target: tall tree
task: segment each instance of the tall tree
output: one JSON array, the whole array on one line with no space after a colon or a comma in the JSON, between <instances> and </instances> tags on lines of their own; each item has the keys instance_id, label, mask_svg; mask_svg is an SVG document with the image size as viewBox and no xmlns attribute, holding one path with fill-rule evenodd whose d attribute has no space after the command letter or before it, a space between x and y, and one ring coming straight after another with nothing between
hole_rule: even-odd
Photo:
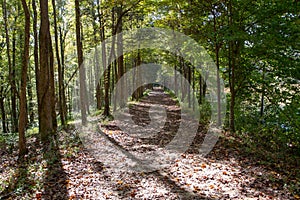
<instances>
[{"instance_id":1,"label":"tall tree","mask_svg":"<svg viewBox=\"0 0 300 200\"><path fill-rule=\"evenodd\" d=\"M37 21L37 12L36 1L32 1L33 19L33 25L32 23L33 28L34 46L34 64L36 84L36 91L37 99L39 99L39 88L38 90L39 84L39 50L38 38Z\"/></svg>"},{"instance_id":2,"label":"tall tree","mask_svg":"<svg viewBox=\"0 0 300 200\"><path fill-rule=\"evenodd\" d=\"M8 128L6 124L7 122L6 118L5 101L5 95L7 88L8 87L5 87L3 83L4 83L5 80L1 70L0 77L0 107L1 115L2 129L3 133L7 133L8 132ZM0 60L2 60L2 48L4 45L5 44L1 45L0 56ZM2 63L0 63L0 66L2 70Z\"/></svg>"},{"instance_id":3,"label":"tall tree","mask_svg":"<svg viewBox=\"0 0 300 200\"><path fill-rule=\"evenodd\" d=\"M27 150L26 145L25 131L26 127L27 116L26 118L27 113L26 108L26 93L27 75L27 71L29 60L29 49L30 29L30 16L29 9L27 5L26 0L22 0L22 4L25 15L25 29L24 48L22 58L22 69L21 82L20 103L19 127L19 156L22 157L26 154Z\"/></svg>"},{"instance_id":4,"label":"tall tree","mask_svg":"<svg viewBox=\"0 0 300 200\"><path fill-rule=\"evenodd\" d=\"M11 88L11 111L12 127L12 131L14 132L18 132L18 127L17 100L18 91L17 90L16 80L18 80L18 78L16 76L16 55L18 54L16 46L17 40L17 33L19 33L19 37L21 38L23 37L23 33L21 32L17 32L20 30L14 26L12 34L12 65L10 69L9 70L9 77ZM20 9L19 2L17 2L17 15L14 16L14 22L12 23L17 24L18 22L18 18L20 15ZM20 50L22 47L22 42L20 42Z\"/></svg>"},{"instance_id":5,"label":"tall tree","mask_svg":"<svg viewBox=\"0 0 300 200\"><path fill-rule=\"evenodd\" d=\"M121 16L122 14L123 7L122 5L119 7L117 7L117 17L120 18L118 28L117 26L116 34L118 34L117 37L117 57L118 55L117 62L118 68L117 77L117 81L121 81L120 86L121 84L120 91L117 92L121 95L119 97L121 101L121 106L123 107L125 103L124 98L124 83L125 85L124 79L121 79L125 72L124 71L124 65L123 46L123 33L122 35L123 27L123 17Z\"/></svg>"},{"instance_id":6,"label":"tall tree","mask_svg":"<svg viewBox=\"0 0 300 200\"><path fill-rule=\"evenodd\" d=\"M85 69L83 61L83 54L81 36L81 30L80 13L79 0L75 0L75 5L76 25L76 33L77 51L77 55L79 71L80 87L80 98L81 110L81 114L82 124L85 125L86 125L87 121L87 111L86 104L87 106L86 97L86 84L85 79L86 74L85 73Z\"/></svg>"},{"instance_id":7,"label":"tall tree","mask_svg":"<svg viewBox=\"0 0 300 200\"><path fill-rule=\"evenodd\" d=\"M229 46L228 53L228 64L229 68L228 72L229 76L229 86L231 95L230 100L230 111L229 122L230 130L231 132L235 132L235 108L236 92L235 88L236 70L237 52L239 47L237 46L238 42L237 42L232 39L228 41L228 48ZM228 25L231 29L230 31L233 36L233 31L234 27L233 16L234 16L233 9L233 5L232 0L229 0L228 5Z\"/></svg>"},{"instance_id":8,"label":"tall tree","mask_svg":"<svg viewBox=\"0 0 300 200\"><path fill-rule=\"evenodd\" d=\"M44 142L47 142L50 135L55 132L55 127L53 122L55 121L53 109L54 108L53 103L53 98L53 94L54 88L53 88L52 80L54 79L52 71L51 66L51 51L50 29L49 25L48 4L48 0L40 0L40 19L41 17L39 40L40 62L39 76L38 95L39 123L39 128L41 136L41 140Z\"/></svg>"},{"instance_id":9,"label":"tall tree","mask_svg":"<svg viewBox=\"0 0 300 200\"><path fill-rule=\"evenodd\" d=\"M105 24L104 18L102 10L100 10L100 2L101 1L97 0L97 11L99 18L99 24L101 28L100 31L100 35L101 45L102 53L101 51L102 58L103 70L105 70L107 66L106 46L106 43L105 38L106 40L105 33L105 28L104 24ZM102 105L102 99L103 91L101 87L101 80L99 80L99 82L97 85L96 89L97 107L99 109L101 109Z\"/></svg>"},{"instance_id":10,"label":"tall tree","mask_svg":"<svg viewBox=\"0 0 300 200\"><path fill-rule=\"evenodd\" d=\"M2 9L4 21L5 36L6 42L6 50L8 63L9 77L9 81L11 89L11 101L12 125L12 131L14 132L18 132L18 122L17 118L16 101L16 96L17 92L14 79L15 79L14 74L14 72L11 60L10 38L8 19L7 9L7 5L6 0L3 0L2 5Z\"/></svg>"},{"instance_id":11,"label":"tall tree","mask_svg":"<svg viewBox=\"0 0 300 200\"><path fill-rule=\"evenodd\" d=\"M53 11L54 25L55 44L56 57L57 61L58 69L58 81L59 105L59 111L61 122L61 123L64 127L66 118L65 114L67 114L64 112L65 102L64 88L63 77L62 65L61 64L59 48L58 37L57 19L56 6L55 0L52 0Z\"/></svg>"},{"instance_id":12,"label":"tall tree","mask_svg":"<svg viewBox=\"0 0 300 200\"><path fill-rule=\"evenodd\" d=\"M110 114L109 98L110 80L110 74L112 63L111 64L112 60L114 54L115 56L115 36L116 32L115 23L115 10L113 6L112 11L112 36L113 34L111 45L111 49L107 64L107 68L103 69L105 70L104 73L104 110L103 115L105 116L109 116Z\"/></svg>"},{"instance_id":13,"label":"tall tree","mask_svg":"<svg viewBox=\"0 0 300 200\"><path fill-rule=\"evenodd\" d=\"M64 113L65 119L67 119L68 113L67 109L67 105L66 92L68 88L66 87L64 83L65 81L65 54L66 38L69 31L68 27L70 22L69 20L63 20L58 29L59 29L59 39L60 47L61 69L60 74L62 84L63 82L62 93L62 102L61 100L62 112ZM59 11L59 15L61 18L65 12L65 3L64 1L60 1ZM60 18L59 18L60 20L62 19Z\"/></svg>"}]
</instances>

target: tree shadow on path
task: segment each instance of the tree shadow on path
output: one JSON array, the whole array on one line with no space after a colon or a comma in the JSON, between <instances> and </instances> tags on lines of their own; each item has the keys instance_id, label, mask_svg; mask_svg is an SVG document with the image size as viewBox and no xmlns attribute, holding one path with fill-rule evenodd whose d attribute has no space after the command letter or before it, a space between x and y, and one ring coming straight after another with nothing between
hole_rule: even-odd
<instances>
[{"instance_id":1,"label":"tree shadow on path","mask_svg":"<svg viewBox=\"0 0 300 200\"><path fill-rule=\"evenodd\" d=\"M47 164L47 170L46 175L44 181L44 191L42 195L44 200L45 199L61 199L59 200L69 199L68 195L67 184L68 177L63 168L63 166L61 160L62 157L59 150L59 142L56 136L54 136L52 141L48 144L44 144L43 149L43 158L46 160Z\"/></svg>"},{"instance_id":2,"label":"tree shadow on path","mask_svg":"<svg viewBox=\"0 0 300 200\"><path fill-rule=\"evenodd\" d=\"M156 170L154 170L146 173L142 173L146 176L145 177L149 178L152 176L156 177L160 182L168 188L170 188L171 192L178 195L181 199L187 200L198 199L204 199L215 200L212 198L208 198L203 196L203 195L192 193L194 192L189 191L184 188L180 186L167 175L163 175L160 171ZM141 163L142 161L137 158L131 153L117 142L115 139L108 136L104 133L99 130L98 130L100 135L108 140L113 144L125 155L133 161L137 163ZM120 198L123 199L126 198L120 194ZM147 167L147 171L152 169L148 169Z\"/></svg>"}]
</instances>

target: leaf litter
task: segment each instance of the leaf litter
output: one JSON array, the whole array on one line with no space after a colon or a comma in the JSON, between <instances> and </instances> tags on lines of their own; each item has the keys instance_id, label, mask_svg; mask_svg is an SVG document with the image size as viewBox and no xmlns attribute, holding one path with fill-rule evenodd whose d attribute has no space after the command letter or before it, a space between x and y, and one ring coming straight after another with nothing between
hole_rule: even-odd
<instances>
[{"instance_id":1,"label":"leaf litter","mask_svg":"<svg viewBox=\"0 0 300 200\"><path fill-rule=\"evenodd\" d=\"M292 186L299 187L299 175L291 176L287 173L292 166L287 166L287 170L282 169L283 173L271 168L267 165L261 164L254 156L243 153L243 149L238 141L232 142L232 136L227 133L223 134L214 148L206 157L202 157L197 151L205 133L205 128L200 127L191 147L184 153L180 155L165 168L148 172L144 172L132 170L121 170L109 162L113 157L104 157L111 154L98 155L97 158L83 145L77 136L76 129L72 127L66 132L62 130L59 134L58 152L54 155L60 155L58 160L50 162L43 157L42 148L38 140L31 137L28 142L29 148L29 153L22 164L18 163L16 147L11 154L5 148L1 148L0 189L0 199L299 199L299 188L290 189ZM150 152L162 147L172 140L178 128L180 111L175 101L161 91L153 93L132 106L131 115L137 124L148 124L150 119L147 112L152 103L164 103L169 111L167 121L162 131L155 136L138 138L124 132L118 128L118 121L111 121L105 124L100 123L104 134L127 152L139 154ZM22 174L22 165L27 172ZM64 191L61 186L65 187Z\"/></svg>"}]
</instances>

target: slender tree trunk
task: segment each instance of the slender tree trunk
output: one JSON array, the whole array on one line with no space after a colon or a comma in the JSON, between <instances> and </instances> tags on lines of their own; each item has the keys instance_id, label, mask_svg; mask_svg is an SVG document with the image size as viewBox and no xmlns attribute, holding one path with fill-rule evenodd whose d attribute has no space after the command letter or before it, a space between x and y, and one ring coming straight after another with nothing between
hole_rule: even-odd
<instances>
[{"instance_id":1,"label":"slender tree trunk","mask_svg":"<svg viewBox=\"0 0 300 200\"><path fill-rule=\"evenodd\" d=\"M49 44L49 63L50 75L49 79L50 87L50 91L51 109L52 119L53 127L53 131L56 132L57 128L56 108L56 100L55 89L54 72L54 59L52 43L51 38L50 31L48 32Z\"/></svg>"},{"instance_id":2,"label":"slender tree trunk","mask_svg":"<svg viewBox=\"0 0 300 200\"><path fill-rule=\"evenodd\" d=\"M101 1L97 0L97 14L99 18L100 32L100 37L102 53L102 59L103 69L106 69L106 51L105 36L105 32L103 24L103 16L100 10L100 2ZM98 73L96 76L96 96L97 108L99 111L102 107L102 90L100 76L101 72L99 63L98 56L96 62L96 68L97 66L96 72ZM98 50L96 47L95 51L96 57L98 54Z\"/></svg>"},{"instance_id":3,"label":"slender tree trunk","mask_svg":"<svg viewBox=\"0 0 300 200\"><path fill-rule=\"evenodd\" d=\"M138 66L140 66L142 62L141 59L140 51L138 48L137 61L136 65L137 69L136 67L137 71L137 87L138 85L137 94L137 98L136 100L140 99L142 96L143 92L142 79L142 75L140 69L140 67Z\"/></svg>"},{"instance_id":4,"label":"slender tree trunk","mask_svg":"<svg viewBox=\"0 0 300 200\"><path fill-rule=\"evenodd\" d=\"M214 21L214 30L215 34L214 38L215 42L215 53L216 57L217 75L217 104L218 108L217 112L217 126L221 126L221 91L220 76L219 71L220 67L219 60L219 44L217 40L217 33L216 35L217 29L217 25L215 11L213 11Z\"/></svg>"},{"instance_id":5,"label":"slender tree trunk","mask_svg":"<svg viewBox=\"0 0 300 200\"><path fill-rule=\"evenodd\" d=\"M202 104L203 100L201 99L203 99L202 95L203 91L202 76L203 75L199 75L199 95L200 93L199 98L199 104Z\"/></svg>"},{"instance_id":6,"label":"slender tree trunk","mask_svg":"<svg viewBox=\"0 0 300 200\"><path fill-rule=\"evenodd\" d=\"M217 68L217 102L218 108L217 113L218 111L217 116L217 126L221 126L222 122L221 115L221 87L220 81L219 64L219 50L216 50L216 54L217 64L216 62Z\"/></svg>"},{"instance_id":7,"label":"slender tree trunk","mask_svg":"<svg viewBox=\"0 0 300 200\"><path fill-rule=\"evenodd\" d=\"M184 76L184 78L188 77L185 75L187 75L186 70L186 66L182 57L179 57L179 63L181 70L182 76L180 76L181 78L180 77L181 81L181 86L180 86L182 98L183 99L185 98L187 93L186 88L186 83L183 78Z\"/></svg>"},{"instance_id":8,"label":"slender tree trunk","mask_svg":"<svg viewBox=\"0 0 300 200\"><path fill-rule=\"evenodd\" d=\"M33 93L31 79L32 79L30 75L30 71L27 77L27 91L29 100L28 105L29 121L29 123L27 127L32 125L34 122L34 108L33 97Z\"/></svg>"},{"instance_id":9,"label":"slender tree trunk","mask_svg":"<svg viewBox=\"0 0 300 200\"><path fill-rule=\"evenodd\" d=\"M64 84L62 85L61 102L62 110L64 114L65 120L67 120L68 113L67 108L66 97L66 93L65 95L66 90L64 82L65 78L64 74L65 70L65 61L64 57L65 51L65 41L64 43L67 33L67 31L63 33L61 27L59 29L60 42L60 46L61 64L61 82Z\"/></svg>"},{"instance_id":10,"label":"slender tree trunk","mask_svg":"<svg viewBox=\"0 0 300 200\"><path fill-rule=\"evenodd\" d=\"M5 96L5 89L3 85L1 83L0 85L0 105L1 115L2 129L3 133L7 133L8 132L6 116L5 106L5 102L4 102L6 94ZM3 76L4 75L0 74L0 81L3 82L4 80ZM2 60L2 56L0 53L0 60ZM2 63L0 63L0 67L2 67Z\"/></svg>"},{"instance_id":11,"label":"slender tree trunk","mask_svg":"<svg viewBox=\"0 0 300 200\"><path fill-rule=\"evenodd\" d=\"M113 67L114 71L112 71L112 79L111 83L114 85L116 85L118 81L118 74L117 63L115 55L114 58ZM114 99L110 101L114 101L113 107L113 111L116 111L116 108L117 104L116 106L117 97L118 96L114 95ZM114 87L110 87L110 94L112 94L113 88ZM116 89L116 94L118 95L120 91L118 91L117 87ZM112 95L109 96L112 97Z\"/></svg>"},{"instance_id":12,"label":"slender tree trunk","mask_svg":"<svg viewBox=\"0 0 300 200\"><path fill-rule=\"evenodd\" d=\"M9 75L9 81L11 89L11 101L12 125L12 131L14 132L18 132L18 123L17 119L16 102L16 88L13 80L15 79L13 72L11 60L10 43L9 31L7 19L8 18L7 13L7 7L6 0L3 0L2 5L2 9L4 21L5 36L6 42L6 52L8 61ZM15 52L15 47L14 50Z\"/></svg>"},{"instance_id":13,"label":"slender tree trunk","mask_svg":"<svg viewBox=\"0 0 300 200\"><path fill-rule=\"evenodd\" d=\"M265 65L263 68L263 72L262 77L263 81L262 88L261 101L260 116L262 119L261 119L263 123L264 108L264 104L265 92L265 82L264 84L265 80Z\"/></svg>"},{"instance_id":14,"label":"slender tree trunk","mask_svg":"<svg viewBox=\"0 0 300 200\"><path fill-rule=\"evenodd\" d=\"M178 85L177 74L177 64L175 64L174 69L174 78L175 92L174 90L176 97L178 94L178 87L177 83Z\"/></svg>"},{"instance_id":15,"label":"slender tree trunk","mask_svg":"<svg viewBox=\"0 0 300 200\"><path fill-rule=\"evenodd\" d=\"M111 67L112 63L111 63L115 49L115 26L115 12L113 7L112 12L112 30L113 36L112 41L111 50L107 64L107 68L108 69L104 68L105 72L104 73L104 88L105 92L104 97L104 110L103 114L104 116L108 116L110 115L109 100L110 79L110 75Z\"/></svg>"},{"instance_id":16,"label":"slender tree trunk","mask_svg":"<svg viewBox=\"0 0 300 200\"><path fill-rule=\"evenodd\" d=\"M234 111L235 107L235 93L233 93L235 92L231 93L230 108L230 130L233 134L235 131L235 109Z\"/></svg>"},{"instance_id":17,"label":"slender tree trunk","mask_svg":"<svg viewBox=\"0 0 300 200\"><path fill-rule=\"evenodd\" d=\"M6 125L6 115L4 103L4 98L2 97L0 97L0 103L1 115L2 129L3 133L7 133L8 131ZM1 93L0 95L2 95Z\"/></svg>"},{"instance_id":18,"label":"slender tree trunk","mask_svg":"<svg viewBox=\"0 0 300 200\"><path fill-rule=\"evenodd\" d=\"M12 113L11 111L12 117L12 131L14 132L18 132L18 125L17 102L17 98L16 79L16 75L15 71L16 67L16 30L15 27L13 31L12 50L12 65L10 70L11 94L11 103ZM17 23L17 17L15 17L14 23Z\"/></svg>"},{"instance_id":19,"label":"slender tree trunk","mask_svg":"<svg viewBox=\"0 0 300 200\"><path fill-rule=\"evenodd\" d=\"M229 127L231 132L234 133L235 131L235 109L234 111L235 105L235 56L233 52L234 52L234 41L230 40L232 41L229 41L229 49L228 53L229 53L228 57L229 63L229 82L231 95L230 106ZM229 27L231 27L233 26L233 22L232 15L233 15L232 8L232 4L231 0L229 0L229 14L228 18L229 23Z\"/></svg>"},{"instance_id":20,"label":"slender tree trunk","mask_svg":"<svg viewBox=\"0 0 300 200\"><path fill-rule=\"evenodd\" d=\"M87 88L88 81L86 81L86 77L88 76L88 72L86 70L85 65L82 70L83 70L83 76L81 76L83 81L84 86L83 84L84 89L83 87L84 93L84 99L86 112L89 116L90 112L89 107L89 102L88 87ZM83 27L80 21L80 35L81 35L80 39L81 41L83 37ZM83 52L82 55L82 65L84 64L83 61ZM82 40L81 42L81 49L83 49L82 44ZM84 51L82 50L81 50L82 52ZM81 17L81 14L80 15Z\"/></svg>"},{"instance_id":21,"label":"slender tree trunk","mask_svg":"<svg viewBox=\"0 0 300 200\"><path fill-rule=\"evenodd\" d=\"M102 58L102 62L103 66L102 70L104 71L107 67L107 62L106 49L105 32L104 26L102 24L101 33L101 46L102 52L101 50ZM99 80L99 84L97 86L97 91L99 95L99 99L98 97L97 100L100 110L102 108L103 100L102 95L103 97L103 91L101 85L101 80ZM102 19L99 20L102 21Z\"/></svg>"},{"instance_id":22,"label":"slender tree trunk","mask_svg":"<svg viewBox=\"0 0 300 200\"><path fill-rule=\"evenodd\" d=\"M59 50L58 33L57 22L56 7L55 0L52 0L53 10L54 26L55 44L56 57L57 61L58 69L58 78L59 96L59 110L60 118L62 126L66 125L65 124L65 115L63 101L64 103L64 97L63 92L64 94L63 77L62 73L63 74L60 58Z\"/></svg>"},{"instance_id":23,"label":"slender tree trunk","mask_svg":"<svg viewBox=\"0 0 300 200\"><path fill-rule=\"evenodd\" d=\"M118 61L117 59L118 68L117 81L121 81L120 85L121 85L120 91L118 91L119 96L121 105L119 106L124 107L125 103L124 94L124 79L121 79L121 78L124 74L124 65L123 46L123 37L122 33L123 27L123 21L121 16L120 20L119 24L117 28L117 51ZM122 13L122 6L117 9L117 14L118 18L120 17Z\"/></svg>"},{"instance_id":24,"label":"slender tree trunk","mask_svg":"<svg viewBox=\"0 0 300 200\"><path fill-rule=\"evenodd\" d=\"M27 69L29 61L29 49L30 29L30 15L26 0L22 0L22 4L25 15L25 33L24 50L22 58L22 66L21 83L20 104L19 126L19 157L23 157L27 152L26 143L25 133L26 125L26 117L27 113L26 108L26 95Z\"/></svg>"},{"instance_id":25,"label":"slender tree trunk","mask_svg":"<svg viewBox=\"0 0 300 200\"><path fill-rule=\"evenodd\" d=\"M188 73L187 71L188 75L188 76L187 78L189 79L187 79L189 84L187 85L188 99L188 107L191 108L191 85L192 81L191 83L192 71L191 73L192 69L191 71L191 66L186 66L188 67Z\"/></svg>"},{"instance_id":26,"label":"slender tree trunk","mask_svg":"<svg viewBox=\"0 0 300 200\"><path fill-rule=\"evenodd\" d=\"M75 5L76 25L76 38L77 46L78 62L80 81L80 96L81 112L81 116L82 124L85 125L87 124L86 103L86 99L85 97L86 93L85 72L85 68L83 64L83 54L82 50L81 31L80 12L79 4L79 0L75 0Z\"/></svg>"},{"instance_id":27,"label":"slender tree trunk","mask_svg":"<svg viewBox=\"0 0 300 200\"><path fill-rule=\"evenodd\" d=\"M89 73L89 87L87 88L89 88L88 92L89 90L88 94L89 98L88 97L89 103L89 105L94 106L94 97L93 99L94 95L93 97L95 91L95 87L94 80L95 82L94 78L95 78L94 76L96 73L94 69L95 68L89 68L88 73L89 71L88 75ZM91 65L93 65L92 62Z\"/></svg>"},{"instance_id":28,"label":"slender tree trunk","mask_svg":"<svg viewBox=\"0 0 300 200\"><path fill-rule=\"evenodd\" d=\"M194 95L195 87L195 68L193 65L192 70L192 87L193 91L192 96L192 106L194 112L195 109L195 93Z\"/></svg>"},{"instance_id":29,"label":"slender tree trunk","mask_svg":"<svg viewBox=\"0 0 300 200\"><path fill-rule=\"evenodd\" d=\"M38 90L39 84L39 54L38 56L39 50L38 38L37 23L37 10L35 1L32 1L33 19L33 27L34 45L34 62L35 68L36 86L36 91L37 99L39 99L39 88ZM39 108L39 102L37 102L38 106ZM38 107L38 111L40 110ZM38 117L39 119L39 114ZM40 122L40 119L39 120Z\"/></svg>"},{"instance_id":30,"label":"slender tree trunk","mask_svg":"<svg viewBox=\"0 0 300 200\"><path fill-rule=\"evenodd\" d=\"M3 92L4 94L3 90L4 90L3 86L0 86L0 105L1 115L2 129L3 133L7 133L8 131L6 124L6 114L4 100L4 96Z\"/></svg>"},{"instance_id":31,"label":"slender tree trunk","mask_svg":"<svg viewBox=\"0 0 300 200\"><path fill-rule=\"evenodd\" d=\"M135 56L133 53L131 56L132 67L133 69L132 85L132 88L136 88L137 81L136 80L137 76L135 75L137 75L136 71L137 73L136 66ZM132 98L131 96L132 100L137 100L137 91L133 91Z\"/></svg>"}]
</instances>

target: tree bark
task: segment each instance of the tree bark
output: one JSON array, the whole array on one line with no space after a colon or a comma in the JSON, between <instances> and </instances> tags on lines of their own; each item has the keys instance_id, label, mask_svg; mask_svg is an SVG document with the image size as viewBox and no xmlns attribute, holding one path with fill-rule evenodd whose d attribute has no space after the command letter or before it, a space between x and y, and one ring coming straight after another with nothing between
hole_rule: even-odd
<instances>
[{"instance_id":1,"label":"tree bark","mask_svg":"<svg viewBox=\"0 0 300 200\"><path fill-rule=\"evenodd\" d=\"M48 32L49 44L49 64L50 74L49 80L50 86L50 100L52 119L53 128L53 132L56 132L57 128L56 108L56 100L55 89L54 72L54 59L52 43L51 38L50 31Z\"/></svg>"},{"instance_id":2,"label":"tree bark","mask_svg":"<svg viewBox=\"0 0 300 200\"><path fill-rule=\"evenodd\" d=\"M265 66L263 66L262 78L263 82L262 87L261 102L260 111L260 116L263 123L264 110L264 106L265 90Z\"/></svg>"},{"instance_id":3,"label":"tree bark","mask_svg":"<svg viewBox=\"0 0 300 200\"><path fill-rule=\"evenodd\" d=\"M104 68L104 91L105 89L104 98L104 110L103 114L104 116L108 116L110 115L109 100L110 79L110 74L111 68L112 62L111 64L112 59L115 49L115 30L114 23L115 25L114 7L112 10L112 31L113 35L112 40L111 50L107 64L107 68L108 69ZM106 60L105 61L106 63Z\"/></svg>"},{"instance_id":4,"label":"tree bark","mask_svg":"<svg viewBox=\"0 0 300 200\"><path fill-rule=\"evenodd\" d=\"M124 107L125 103L124 94L124 79L121 79L121 78L124 74L124 65L123 46L123 37L122 33L123 27L123 21L121 16L119 24L119 25L117 28L116 33L118 34L117 37L117 54L118 58L117 60L118 68L117 81L121 81L120 85L121 85L120 91L117 92L117 94L119 94L118 98L120 98L121 107ZM122 6L117 9L117 14L118 18L120 17L122 13Z\"/></svg>"},{"instance_id":5,"label":"tree bark","mask_svg":"<svg viewBox=\"0 0 300 200\"><path fill-rule=\"evenodd\" d=\"M85 68L83 64L83 54L82 50L81 31L80 12L79 4L79 0L75 0L75 5L76 25L76 40L77 44L78 64L79 69L80 89L80 96L81 112L81 116L82 124L85 125L87 124L87 117L86 110L87 112L86 105L86 99L85 97L86 93L85 72Z\"/></svg>"},{"instance_id":6,"label":"tree bark","mask_svg":"<svg viewBox=\"0 0 300 200\"><path fill-rule=\"evenodd\" d=\"M142 62L140 53L140 49L138 49L136 64L136 77L137 75L136 81L138 82L136 82L138 89L137 88L137 93L136 100L140 99L142 97L143 93L144 86L143 88L142 83L142 76L141 71L139 66L140 66Z\"/></svg>"},{"instance_id":7,"label":"tree bark","mask_svg":"<svg viewBox=\"0 0 300 200\"><path fill-rule=\"evenodd\" d=\"M12 50L12 65L9 71L11 90L11 102L12 126L12 131L16 133L17 131L18 133L18 123L17 104L17 98L16 77L16 55L16 29L15 27L13 31ZM17 23L17 15L14 20L14 23Z\"/></svg>"},{"instance_id":8,"label":"tree bark","mask_svg":"<svg viewBox=\"0 0 300 200\"><path fill-rule=\"evenodd\" d=\"M229 126L230 130L233 134L235 131L235 109L234 111L235 105L235 57L233 53L234 49L234 41L230 40L232 41L229 41L229 49L228 53L229 67L229 81L231 97L230 102L230 107ZM233 15L232 8L232 4L231 0L229 2L229 14L228 18L229 23L229 27L231 27L233 26L233 22L232 15Z\"/></svg>"},{"instance_id":9,"label":"tree bark","mask_svg":"<svg viewBox=\"0 0 300 200\"><path fill-rule=\"evenodd\" d=\"M59 112L61 121L61 125L64 126L66 118L65 117L64 106L65 98L64 100L65 95L63 95L64 91L63 80L63 73L60 58L58 43L58 33L57 22L56 7L55 0L52 0L53 10L54 26L55 44L56 57L57 61L58 69L58 74L59 100Z\"/></svg>"},{"instance_id":10,"label":"tree bark","mask_svg":"<svg viewBox=\"0 0 300 200\"><path fill-rule=\"evenodd\" d=\"M31 83L32 79L30 73L30 71L27 77L27 91L29 100L28 103L28 113L27 117L29 114L29 121L27 127L28 127L34 124L34 118L35 114L34 113L34 109L33 96L32 81Z\"/></svg>"},{"instance_id":11,"label":"tree bark","mask_svg":"<svg viewBox=\"0 0 300 200\"><path fill-rule=\"evenodd\" d=\"M38 38L37 23L37 13L36 2L34 1L32 1L33 19L33 28L34 46L34 63L36 82L35 87L36 85L36 91L37 99L39 99L39 88L38 90L39 82L39 54L38 56L39 50ZM39 107L39 102L37 102L38 106ZM38 109L39 112L39 108ZM39 114L38 117L39 118ZM41 120L37 120L39 121Z\"/></svg>"},{"instance_id":12,"label":"tree bark","mask_svg":"<svg viewBox=\"0 0 300 200\"><path fill-rule=\"evenodd\" d=\"M213 12L214 22L214 31L215 49L216 60L217 72L217 105L218 109L217 110L217 126L221 126L221 92L220 74L219 72L220 68L219 59L219 55L220 45L218 41L217 34L217 19L215 11L211 11Z\"/></svg>"},{"instance_id":13,"label":"tree bark","mask_svg":"<svg viewBox=\"0 0 300 200\"><path fill-rule=\"evenodd\" d=\"M63 33L61 26L59 29L60 42L60 46L61 64L61 80L63 84L62 91L62 100L61 104L62 106L62 110L64 114L65 118L65 120L67 120L68 112L67 106L66 91L67 90L64 82L65 78L65 58L64 60L65 54L65 40L67 33L67 31L66 31Z\"/></svg>"},{"instance_id":14,"label":"tree bark","mask_svg":"<svg viewBox=\"0 0 300 200\"><path fill-rule=\"evenodd\" d=\"M100 10L100 2L101 1L97 0L97 13L99 17L100 32L101 50L103 70L105 70L107 66L106 54L106 50L105 33L104 18L102 13ZM101 70L100 66L98 64L99 75L97 79L98 85L97 83L96 90L97 108L98 109L100 110L102 107L103 101L103 97L102 99L103 94L102 83L100 78Z\"/></svg>"},{"instance_id":15,"label":"tree bark","mask_svg":"<svg viewBox=\"0 0 300 200\"><path fill-rule=\"evenodd\" d=\"M54 75L51 73L50 52L51 45L50 44L51 41L49 37L50 37L49 19L48 12L48 0L40 0L40 12L41 12L40 16L41 20L40 27L40 33L39 37L40 37L39 43L40 59L39 79L38 92L39 122L39 128L41 136L41 140L45 143L48 142L49 136L54 133L55 129L53 122L54 121L53 116L53 104L52 106L53 100L52 84L52 80L51 76Z\"/></svg>"},{"instance_id":16,"label":"tree bark","mask_svg":"<svg viewBox=\"0 0 300 200\"><path fill-rule=\"evenodd\" d=\"M18 122L17 118L16 101L16 88L14 82L14 71L12 65L11 58L10 45L10 41L8 25L7 18L7 13L6 0L3 0L3 4L2 5L3 9L2 9L4 21L5 36L6 42L6 50L8 62L9 74L9 81L11 89L11 107L12 111L11 109L12 116L11 114L12 124L12 131L14 132L18 132Z\"/></svg>"},{"instance_id":17,"label":"tree bark","mask_svg":"<svg viewBox=\"0 0 300 200\"><path fill-rule=\"evenodd\" d=\"M22 59L22 64L21 83L20 104L19 126L19 157L21 158L27 153L26 142L25 133L27 117L26 118L27 113L26 108L26 94L27 74L27 69L29 61L29 49L30 29L30 15L26 0L22 0L22 4L25 15L25 31L24 49Z\"/></svg>"},{"instance_id":18,"label":"tree bark","mask_svg":"<svg viewBox=\"0 0 300 200\"><path fill-rule=\"evenodd\" d=\"M4 89L2 85L0 87L0 105L1 115L2 129L3 133L7 133L8 131L6 124L6 114L4 100L5 99L4 96ZM2 76L1 79L3 78Z\"/></svg>"}]
</instances>

